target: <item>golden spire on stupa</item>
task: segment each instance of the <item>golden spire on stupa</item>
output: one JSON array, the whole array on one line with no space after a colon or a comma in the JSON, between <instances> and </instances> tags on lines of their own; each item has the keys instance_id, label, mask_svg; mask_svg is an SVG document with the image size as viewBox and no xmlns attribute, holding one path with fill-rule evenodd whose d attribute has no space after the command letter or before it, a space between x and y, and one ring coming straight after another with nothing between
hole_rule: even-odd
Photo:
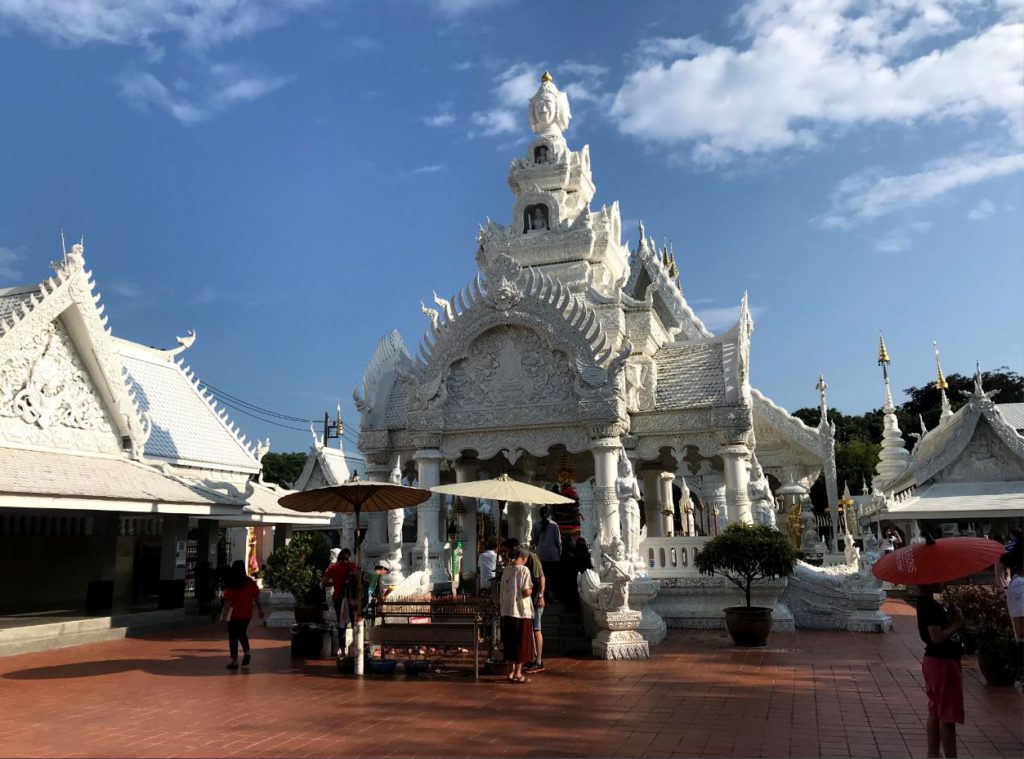
<instances>
[{"instance_id":1,"label":"golden spire on stupa","mask_svg":"<svg viewBox=\"0 0 1024 759\"><path fill-rule=\"evenodd\" d=\"M552 82L553 78L549 71L545 71L541 78L542 83L548 82Z\"/></svg>"},{"instance_id":2,"label":"golden spire on stupa","mask_svg":"<svg viewBox=\"0 0 1024 759\"><path fill-rule=\"evenodd\" d=\"M933 340L933 345L935 357L937 372L936 389L940 390L940 391L948 389L948 384L943 373L940 362L939 350L937 347L937 342Z\"/></svg>"},{"instance_id":3,"label":"golden spire on stupa","mask_svg":"<svg viewBox=\"0 0 1024 759\"><path fill-rule=\"evenodd\" d=\"M877 363L882 366L891 363L891 361L882 335L880 332L879 339L879 346L878 359Z\"/></svg>"}]
</instances>

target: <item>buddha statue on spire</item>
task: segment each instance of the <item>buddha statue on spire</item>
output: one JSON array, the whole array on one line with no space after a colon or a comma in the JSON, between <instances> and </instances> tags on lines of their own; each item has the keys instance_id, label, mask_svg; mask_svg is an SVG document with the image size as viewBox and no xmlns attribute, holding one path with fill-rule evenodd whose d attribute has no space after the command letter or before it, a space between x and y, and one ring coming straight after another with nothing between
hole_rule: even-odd
<instances>
[{"instance_id":1,"label":"buddha statue on spire","mask_svg":"<svg viewBox=\"0 0 1024 759\"><path fill-rule=\"evenodd\" d=\"M571 116L568 99L565 93L560 91L554 84L550 73L545 72L538 90L529 102L529 118L531 128L537 135L550 138L561 138L563 133L568 127Z\"/></svg>"}]
</instances>

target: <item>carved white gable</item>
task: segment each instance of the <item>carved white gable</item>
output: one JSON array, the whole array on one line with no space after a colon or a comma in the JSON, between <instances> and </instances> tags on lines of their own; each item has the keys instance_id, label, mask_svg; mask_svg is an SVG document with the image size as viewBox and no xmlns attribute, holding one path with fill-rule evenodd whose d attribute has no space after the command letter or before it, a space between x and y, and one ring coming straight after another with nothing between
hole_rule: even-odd
<instances>
[{"instance_id":1,"label":"carved white gable","mask_svg":"<svg viewBox=\"0 0 1024 759\"><path fill-rule=\"evenodd\" d=\"M55 275L34 287L0 291L0 384L0 397L11 399L10 414L1 417L48 432L32 432L6 420L0 427L0 439L16 444L112 453L121 451L125 442L136 458L140 457L149 433L148 420L139 410L125 382L124 367L115 349L89 272L85 270L81 245L74 245L69 255L54 267Z\"/></svg>"},{"instance_id":2,"label":"carved white gable","mask_svg":"<svg viewBox=\"0 0 1024 759\"><path fill-rule=\"evenodd\" d=\"M0 438L11 443L64 450L80 450L117 454L123 449L111 411L107 407L66 328L59 317L33 331L26 331L3 342L3 351L0 360Z\"/></svg>"},{"instance_id":3,"label":"carved white gable","mask_svg":"<svg viewBox=\"0 0 1024 759\"><path fill-rule=\"evenodd\" d=\"M1012 451L995 433L983 417L976 426L970 441L958 458L935 475L936 480L947 482L962 482L966 481L985 482L992 482L1014 480L1024 480L1024 460Z\"/></svg>"}]
</instances>

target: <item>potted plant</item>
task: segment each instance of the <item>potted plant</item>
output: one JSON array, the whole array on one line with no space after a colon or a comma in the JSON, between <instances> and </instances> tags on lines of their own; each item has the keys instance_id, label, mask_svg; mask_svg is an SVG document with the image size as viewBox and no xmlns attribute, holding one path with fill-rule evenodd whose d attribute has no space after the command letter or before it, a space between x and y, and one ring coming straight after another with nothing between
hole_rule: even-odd
<instances>
[{"instance_id":1,"label":"potted plant","mask_svg":"<svg viewBox=\"0 0 1024 759\"><path fill-rule=\"evenodd\" d=\"M753 583L760 579L773 579L790 575L797 557L787 536L772 527L734 522L695 555L694 563L700 573L706 575L719 574L744 591L746 605L724 608L727 628L737 646L765 646L771 627L771 608L751 606L751 592Z\"/></svg>"},{"instance_id":2,"label":"potted plant","mask_svg":"<svg viewBox=\"0 0 1024 759\"><path fill-rule=\"evenodd\" d=\"M969 641L976 645L978 667L989 686L1012 686L1017 676L1016 649L1004 589L987 586L966 584L948 586L944 591L945 604L959 607L964 620L963 637L969 654L970 650Z\"/></svg>"},{"instance_id":3,"label":"potted plant","mask_svg":"<svg viewBox=\"0 0 1024 759\"><path fill-rule=\"evenodd\" d=\"M326 609L325 594L320 584L323 574L329 563L329 544L322 534L315 532L297 532L288 544L276 549L267 559L265 583L274 589L290 593L295 599L294 613L297 623L309 622L323 623Z\"/></svg>"}]
</instances>

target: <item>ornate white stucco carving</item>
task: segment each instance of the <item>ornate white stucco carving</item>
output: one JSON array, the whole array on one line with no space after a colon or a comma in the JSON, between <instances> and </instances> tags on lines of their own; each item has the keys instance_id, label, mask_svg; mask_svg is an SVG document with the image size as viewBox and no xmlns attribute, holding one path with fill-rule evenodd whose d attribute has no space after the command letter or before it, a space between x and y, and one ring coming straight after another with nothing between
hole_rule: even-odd
<instances>
[{"instance_id":1,"label":"ornate white stucco carving","mask_svg":"<svg viewBox=\"0 0 1024 759\"><path fill-rule=\"evenodd\" d=\"M80 446L86 450L116 453L121 452L121 442L105 409L97 397L97 391L66 330L57 322L49 322L37 331L24 333L24 340L9 340L4 342L4 355L0 362L0 423L4 427L3 436L9 440L58 448L75 448Z\"/></svg>"}]
</instances>

